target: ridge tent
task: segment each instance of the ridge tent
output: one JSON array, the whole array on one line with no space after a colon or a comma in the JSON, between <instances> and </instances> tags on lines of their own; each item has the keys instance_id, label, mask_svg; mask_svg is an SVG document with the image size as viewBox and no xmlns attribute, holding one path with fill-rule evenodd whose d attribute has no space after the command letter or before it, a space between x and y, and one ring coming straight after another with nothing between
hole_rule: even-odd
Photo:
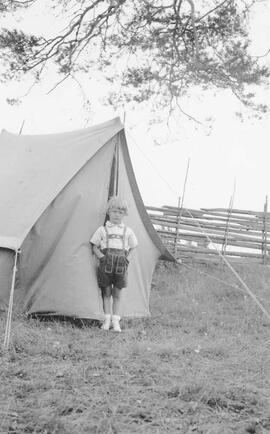
<instances>
[{"instance_id":1,"label":"ridge tent","mask_svg":"<svg viewBox=\"0 0 270 434\"><path fill-rule=\"evenodd\" d=\"M45 135L18 135L3 131L0 137L0 310L6 310L11 299L17 311L29 314L52 314L84 318L99 319L103 318L102 301L96 278L96 261L90 249L89 239L98 226L104 224L108 197L116 193L127 200L129 213L124 222L133 229L139 241L139 245L130 264L128 288L124 289L122 308L122 315L136 317L149 316L149 298L152 275L157 259L175 260L165 247L153 227L145 209L137 186L130 159L124 129L118 117L110 121L88 128L71 132ZM14 304L10 289L14 287L16 273ZM14 264L18 257L18 264Z\"/></svg>"}]
</instances>

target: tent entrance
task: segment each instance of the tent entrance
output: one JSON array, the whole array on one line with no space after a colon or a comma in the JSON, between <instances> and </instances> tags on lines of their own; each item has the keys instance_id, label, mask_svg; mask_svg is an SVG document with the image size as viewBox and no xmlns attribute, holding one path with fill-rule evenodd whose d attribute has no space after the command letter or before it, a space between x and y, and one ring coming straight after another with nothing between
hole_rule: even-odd
<instances>
[{"instance_id":1,"label":"tent entrance","mask_svg":"<svg viewBox=\"0 0 270 434\"><path fill-rule=\"evenodd\" d=\"M108 199L113 196L117 196L119 192L119 140L115 145L115 147L112 162L111 171L109 189L109 195Z\"/></svg>"}]
</instances>

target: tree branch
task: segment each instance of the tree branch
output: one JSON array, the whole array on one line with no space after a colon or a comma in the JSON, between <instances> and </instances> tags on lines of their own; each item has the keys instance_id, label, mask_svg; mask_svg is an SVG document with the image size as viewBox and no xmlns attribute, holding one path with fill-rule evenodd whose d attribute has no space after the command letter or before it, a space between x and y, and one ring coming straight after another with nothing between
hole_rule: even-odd
<instances>
[{"instance_id":1,"label":"tree branch","mask_svg":"<svg viewBox=\"0 0 270 434\"><path fill-rule=\"evenodd\" d=\"M195 51L194 60L198 59L199 55L199 51L198 38L197 31L195 23L195 8L193 0L187 0L190 5L191 9L191 16L193 31L194 35L195 47Z\"/></svg>"},{"instance_id":2,"label":"tree branch","mask_svg":"<svg viewBox=\"0 0 270 434\"><path fill-rule=\"evenodd\" d=\"M231 3L233 1L231 0L225 0L223 1L215 7L212 9L208 11L202 16L197 19L196 22L198 22L202 20L207 16L211 14L215 11L219 9L222 6L227 3Z\"/></svg>"}]
</instances>

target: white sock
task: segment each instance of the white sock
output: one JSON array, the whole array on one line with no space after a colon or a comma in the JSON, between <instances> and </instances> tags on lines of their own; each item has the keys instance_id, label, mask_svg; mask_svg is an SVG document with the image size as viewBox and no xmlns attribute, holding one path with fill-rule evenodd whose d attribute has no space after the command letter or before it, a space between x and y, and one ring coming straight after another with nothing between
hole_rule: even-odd
<instances>
[{"instance_id":1,"label":"white sock","mask_svg":"<svg viewBox=\"0 0 270 434\"><path fill-rule=\"evenodd\" d=\"M112 315L112 322L114 331L122 332L121 331L120 325L119 323L120 319L121 319L119 315Z\"/></svg>"},{"instance_id":2,"label":"white sock","mask_svg":"<svg viewBox=\"0 0 270 434\"><path fill-rule=\"evenodd\" d=\"M109 314L105 314L105 319L101 327L104 330L109 330L111 323L111 315Z\"/></svg>"}]
</instances>

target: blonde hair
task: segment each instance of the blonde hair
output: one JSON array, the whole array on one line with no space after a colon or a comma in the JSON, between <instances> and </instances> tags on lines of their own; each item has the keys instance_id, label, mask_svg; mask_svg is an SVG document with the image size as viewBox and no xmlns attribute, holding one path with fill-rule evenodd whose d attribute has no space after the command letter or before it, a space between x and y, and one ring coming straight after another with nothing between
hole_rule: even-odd
<instances>
[{"instance_id":1,"label":"blonde hair","mask_svg":"<svg viewBox=\"0 0 270 434\"><path fill-rule=\"evenodd\" d=\"M123 210L124 215L128 215L128 207L127 203L123 199L118 196L112 196L109 200L107 204L106 212L109 213L110 210L114 208L115 209L120 209L122 212Z\"/></svg>"}]
</instances>

